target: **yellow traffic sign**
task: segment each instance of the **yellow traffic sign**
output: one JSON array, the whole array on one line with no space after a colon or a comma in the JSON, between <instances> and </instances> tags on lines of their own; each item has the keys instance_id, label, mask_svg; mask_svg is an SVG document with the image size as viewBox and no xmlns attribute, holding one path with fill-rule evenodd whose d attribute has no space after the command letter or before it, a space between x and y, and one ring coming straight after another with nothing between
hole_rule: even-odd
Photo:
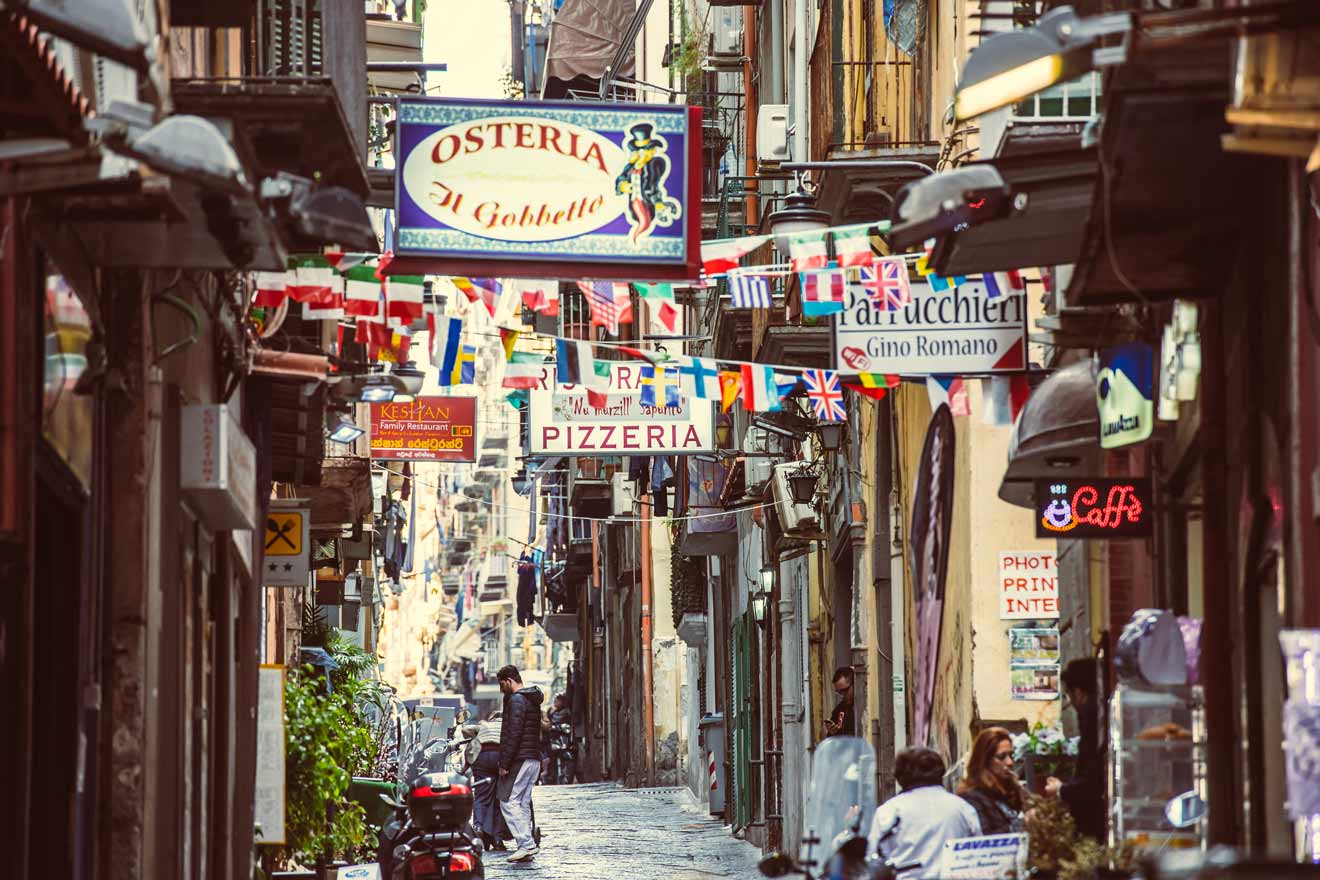
<instances>
[{"instance_id":1,"label":"yellow traffic sign","mask_svg":"<svg viewBox=\"0 0 1320 880\"><path fill-rule=\"evenodd\" d=\"M304 531L302 511L271 511L266 517L265 538L265 548L266 556L299 556L303 554L303 537Z\"/></svg>"}]
</instances>

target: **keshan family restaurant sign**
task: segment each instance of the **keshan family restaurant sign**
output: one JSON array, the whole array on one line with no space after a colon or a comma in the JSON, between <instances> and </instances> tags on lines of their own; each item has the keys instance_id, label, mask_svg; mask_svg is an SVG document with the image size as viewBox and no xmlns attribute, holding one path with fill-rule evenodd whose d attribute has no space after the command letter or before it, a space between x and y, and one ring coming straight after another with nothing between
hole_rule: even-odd
<instances>
[{"instance_id":1,"label":"keshan family restaurant sign","mask_svg":"<svg viewBox=\"0 0 1320 880\"><path fill-rule=\"evenodd\" d=\"M626 280L682 280L698 278L700 267L700 109L675 105L417 99L399 100L397 136L401 158L396 175L396 225L390 274L498 275L502 277L583 277Z\"/></svg>"},{"instance_id":2,"label":"keshan family restaurant sign","mask_svg":"<svg viewBox=\"0 0 1320 880\"><path fill-rule=\"evenodd\" d=\"M589 456L620 455L674 455L708 453L715 449L714 424L714 402L678 395L676 406L644 406L641 402L644 381L643 365L636 363L612 364L608 390L604 389L603 405L597 407L583 386L555 385L554 364L547 365L539 385L529 395L530 454ZM665 403L667 395L661 390L656 396L657 403Z\"/></svg>"},{"instance_id":3,"label":"keshan family restaurant sign","mask_svg":"<svg viewBox=\"0 0 1320 880\"><path fill-rule=\"evenodd\" d=\"M974 279L940 292L914 292L907 303L892 311L876 305L860 282L847 285L844 311L837 315L832 328L836 369L842 374L881 373L915 377L946 374L969 375L1022 372L1027 368L1027 297L1017 294L992 297L983 282Z\"/></svg>"},{"instance_id":4,"label":"keshan family restaurant sign","mask_svg":"<svg viewBox=\"0 0 1320 880\"><path fill-rule=\"evenodd\" d=\"M394 402L371 404L370 459L378 460L475 462L476 397L420 397L409 403Z\"/></svg>"}]
</instances>

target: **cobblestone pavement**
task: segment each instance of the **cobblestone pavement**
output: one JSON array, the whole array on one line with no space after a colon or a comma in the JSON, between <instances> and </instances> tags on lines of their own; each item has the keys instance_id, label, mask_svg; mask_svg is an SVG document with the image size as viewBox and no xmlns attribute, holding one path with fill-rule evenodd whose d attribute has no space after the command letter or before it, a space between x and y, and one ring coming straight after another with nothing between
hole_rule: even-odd
<instances>
[{"instance_id":1,"label":"cobblestone pavement","mask_svg":"<svg viewBox=\"0 0 1320 880\"><path fill-rule=\"evenodd\" d=\"M752 880L761 876L755 867L761 854L754 846L732 838L727 827L707 815L705 808L694 804L684 789L625 789L613 784L536 787L533 801L538 824L543 834L540 853L530 862L508 864L507 853L486 853L486 876L491 880L518 878L541 880L709 880L716 878Z\"/></svg>"}]
</instances>

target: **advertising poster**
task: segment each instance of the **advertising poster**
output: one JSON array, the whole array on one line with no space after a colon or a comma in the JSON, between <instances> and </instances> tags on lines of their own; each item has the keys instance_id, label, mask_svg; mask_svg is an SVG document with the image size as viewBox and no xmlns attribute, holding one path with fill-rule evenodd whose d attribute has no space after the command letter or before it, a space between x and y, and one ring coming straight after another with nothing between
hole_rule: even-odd
<instances>
[{"instance_id":1,"label":"advertising poster","mask_svg":"<svg viewBox=\"0 0 1320 880\"><path fill-rule=\"evenodd\" d=\"M943 880L1003 880L1007 878L1025 876L1028 851L1028 835L1021 833L956 839L945 842L939 876Z\"/></svg>"},{"instance_id":2,"label":"advertising poster","mask_svg":"<svg viewBox=\"0 0 1320 880\"><path fill-rule=\"evenodd\" d=\"M950 533L952 524L956 439L952 415L947 405L941 405L932 416L919 465L913 492L915 500L909 534L917 634L915 669L914 744L925 744L932 725L936 676L940 658L940 639L942 627Z\"/></svg>"},{"instance_id":3,"label":"advertising poster","mask_svg":"<svg viewBox=\"0 0 1320 880\"><path fill-rule=\"evenodd\" d=\"M1047 701L1059 699L1061 657L1058 626L1050 627L1016 627L1008 630L1010 654L1010 675L1012 696L1013 700Z\"/></svg>"},{"instance_id":4,"label":"advertising poster","mask_svg":"<svg viewBox=\"0 0 1320 880\"><path fill-rule=\"evenodd\" d=\"M983 283L977 279L936 293L926 283L914 283L909 302L893 311L876 304L861 283L848 284L844 311L838 314L833 325L834 364L839 373L854 374L868 372L920 376L952 374L967 375L1022 372L1026 369L1027 305L1024 294L991 297Z\"/></svg>"},{"instance_id":5,"label":"advertising poster","mask_svg":"<svg viewBox=\"0 0 1320 880\"><path fill-rule=\"evenodd\" d=\"M1001 619L1043 619L1060 617L1056 553L1052 550L1025 550L1021 551L1003 551L999 553L996 587L998 594Z\"/></svg>"},{"instance_id":6,"label":"advertising poster","mask_svg":"<svg viewBox=\"0 0 1320 880\"><path fill-rule=\"evenodd\" d=\"M503 277L587 276L600 279L684 280L697 277L700 264L700 109L675 105L617 103L404 98L398 104L399 170L396 179L396 232L392 273L496 275Z\"/></svg>"},{"instance_id":7,"label":"advertising poster","mask_svg":"<svg viewBox=\"0 0 1320 880\"><path fill-rule=\"evenodd\" d=\"M411 402L403 403L390 402L371 405L370 456L372 460L391 460L476 462L476 399L472 397L420 397Z\"/></svg>"},{"instance_id":8,"label":"advertising poster","mask_svg":"<svg viewBox=\"0 0 1320 880\"><path fill-rule=\"evenodd\" d=\"M258 844L271 845L285 843L285 752L284 697L285 667L278 665L263 665L259 668L259 685L256 718L257 725L255 807L255 839Z\"/></svg>"},{"instance_id":9,"label":"advertising poster","mask_svg":"<svg viewBox=\"0 0 1320 880\"><path fill-rule=\"evenodd\" d=\"M620 363L613 366L604 401L593 403L585 388L554 384L554 364L544 367L542 381L529 394L530 449L532 454L588 456L597 455L681 455L711 452L715 449L714 424L714 402L678 395L674 406L642 405L643 366L636 363ZM666 394L658 393L657 402L666 401Z\"/></svg>"}]
</instances>

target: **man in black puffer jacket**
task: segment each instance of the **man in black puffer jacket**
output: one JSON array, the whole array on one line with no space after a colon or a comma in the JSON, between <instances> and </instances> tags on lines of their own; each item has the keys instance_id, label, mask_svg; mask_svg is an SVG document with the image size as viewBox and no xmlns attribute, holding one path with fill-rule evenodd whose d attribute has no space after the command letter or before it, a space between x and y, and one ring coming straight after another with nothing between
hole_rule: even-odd
<instances>
[{"instance_id":1,"label":"man in black puffer jacket","mask_svg":"<svg viewBox=\"0 0 1320 880\"><path fill-rule=\"evenodd\" d=\"M510 665L501 668L496 674L504 698L500 742L501 794L509 787L507 777L513 777L512 787L507 796L502 798L501 809L510 831L514 835L517 851L511 855L509 861L523 861L531 859L537 852L531 821L531 803L533 787L541 770L541 706L544 696L538 687L522 687L522 680L516 667Z\"/></svg>"}]
</instances>

